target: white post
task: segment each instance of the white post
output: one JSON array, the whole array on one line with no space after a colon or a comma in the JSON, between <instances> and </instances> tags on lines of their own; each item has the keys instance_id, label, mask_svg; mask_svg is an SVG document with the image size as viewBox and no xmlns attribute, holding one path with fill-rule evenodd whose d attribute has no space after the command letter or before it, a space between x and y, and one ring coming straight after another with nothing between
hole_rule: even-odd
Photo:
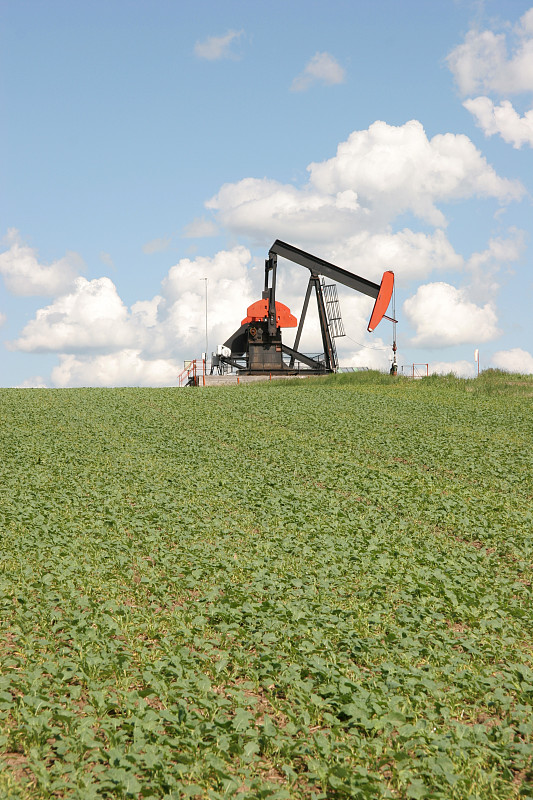
<instances>
[{"instance_id":1,"label":"white post","mask_svg":"<svg viewBox=\"0 0 533 800\"><path fill-rule=\"evenodd\" d=\"M208 347L208 279L209 278L205 277L199 280L205 281L205 363L207 367Z\"/></svg>"}]
</instances>

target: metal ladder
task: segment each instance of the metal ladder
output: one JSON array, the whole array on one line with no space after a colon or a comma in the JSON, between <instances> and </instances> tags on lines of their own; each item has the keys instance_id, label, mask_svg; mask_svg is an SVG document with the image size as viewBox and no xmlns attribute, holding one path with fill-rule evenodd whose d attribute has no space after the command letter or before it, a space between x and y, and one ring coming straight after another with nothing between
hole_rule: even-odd
<instances>
[{"instance_id":1,"label":"metal ladder","mask_svg":"<svg viewBox=\"0 0 533 800\"><path fill-rule=\"evenodd\" d=\"M322 278L322 291L324 299L332 347L335 363L335 367L338 368L338 359L335 338L346 336L343 323L336 284L325 284L324 278Z\"/></svg>"}]
</instances>

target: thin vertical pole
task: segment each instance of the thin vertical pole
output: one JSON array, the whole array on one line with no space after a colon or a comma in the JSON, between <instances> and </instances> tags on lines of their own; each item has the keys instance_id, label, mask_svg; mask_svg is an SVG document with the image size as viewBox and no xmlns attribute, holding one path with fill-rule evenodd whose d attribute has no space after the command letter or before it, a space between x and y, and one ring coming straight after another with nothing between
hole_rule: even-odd
<instances>
[{"instance_id":1,"label":"thin vertical pole","mask_svg":"<svg viewBox=\"0 0 533 800\"><path fill-rule=\"evenodd\" d=\"M207 367L208 349L208 278L206 277L202 279L205 281L205 353L206 365Z\"/></svg>"},{"instance_id":2,"label":"thin vertical pole","mask_svg":"<svg viewBox=\"0 0 533 800\"><path fill-rule=\"evenodd\" d=\"M397 375L397 363L396 354L397 350L396 337L396 322L395 299L395 282L394 280L393 287L392 301L393 305L393 342L392 346L393 356L391 371L393 375Z\"/></svg>"}]
</instances>

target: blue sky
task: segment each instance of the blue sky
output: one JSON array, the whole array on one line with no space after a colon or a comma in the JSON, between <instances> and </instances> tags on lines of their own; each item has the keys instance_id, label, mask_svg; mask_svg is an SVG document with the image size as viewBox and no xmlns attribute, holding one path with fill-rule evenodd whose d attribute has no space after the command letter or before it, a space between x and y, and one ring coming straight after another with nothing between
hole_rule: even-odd
<instances>
[{"instance_id":1,"label":"blue sky","mask_svg":"<svg viewBox=\"0 0 533 800\"><path fill-rule=\"evenodd\" d=\"M432 370L474 375L474 349L479 348L481 365L533 373L531 195L533 188L533 3L520 1L422 0L238 2L147 0L77 2L6 0L0 3L0 45L2 114L0 192L0 353L2 386L173 385L184 360L201 355L205 340L204 280L207 276L209 350L227 339L262 290L262 263L273 240L279 237L376 282L386 268L396 271L399 364L429 363ZM388 369L392 331L386 321L371 335L365 333L372 301L343 289L340 295L347 337L337 341L342 364ZM278 297L299 317L307 271L281 263ZM312 319L302 350L318 352L318 330Z\"/></svg>"}]
</instances>

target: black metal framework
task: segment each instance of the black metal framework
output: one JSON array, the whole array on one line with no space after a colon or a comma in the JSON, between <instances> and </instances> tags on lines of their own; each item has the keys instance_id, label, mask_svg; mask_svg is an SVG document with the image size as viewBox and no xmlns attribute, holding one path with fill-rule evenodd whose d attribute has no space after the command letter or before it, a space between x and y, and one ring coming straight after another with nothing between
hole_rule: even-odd
<instances>
[{"instance_id":1,"label":"black metal framework","mask_svg":"<svg viewBox=\"0 0 533 800\"><path fill-rule=\"evenodd\" d=\"M309 269L311 273L328 277L357 291L376 299L379 292L380 285L354 274L320 258L312 255L280 240L276 240L269 251L269 259L274 253Z\"/></svg>"},{"instance_id":2,"label":"black metal framework","mask_svg":"<svg viewBox=\"0 0 533 800\"><path fill-rule=\"evenodd\" d=\"M265 278L262 298L267 300L267 314L262 323L244 323L223 345L231 351L231 356L220 356L221 360L247 374L281 373L296 372L296 362L307 372L332 372L338 369L338 361L334 338L345 335L341 316L336 285L324 283L323 275L375 299L379 292L379 285L277 239L270 249L265 264ZM282 343L281 330L277 325L276 304L276 284L278 255L310 270L310 275L295 339L292 348ZM316 297L323 348L323 356L317 359L299 352L300 341L313 288Z\"/></svg>"}]
</instances>

